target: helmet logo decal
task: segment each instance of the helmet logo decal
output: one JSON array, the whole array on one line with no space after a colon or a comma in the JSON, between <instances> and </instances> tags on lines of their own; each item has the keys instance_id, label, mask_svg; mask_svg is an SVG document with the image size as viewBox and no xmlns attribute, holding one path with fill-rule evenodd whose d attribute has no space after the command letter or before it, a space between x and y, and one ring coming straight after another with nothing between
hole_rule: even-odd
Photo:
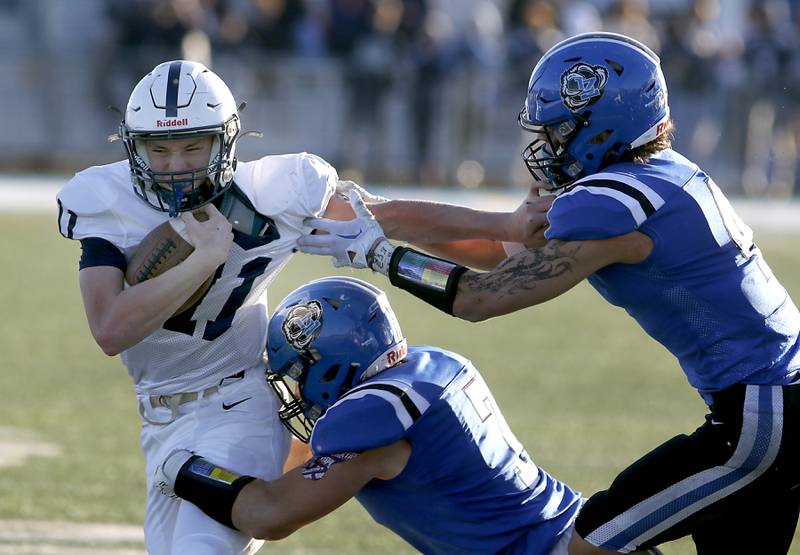
<instances>
[{"instance_id":1,"label":"helmet logo decal","mask_svg":"<svg viewBox=\"0 0 800 555\"><path fill-rule=\"evenodd\" d=\"M322 323L322 308L319 302L312 300L307 303L298 305L291 308L282 326L282 330L289 344L298 351L303 351L319 333Z\"/></svg>"},{"instance_id":2,"label":"helmet logo decal","mask_svg":"<svg viewBox=\"0 0 800 555\"><path fill-rule=\"evenodd\" d=\"M145 170L149 170L149 166L145 161L137 152L133 151L132 152L132 156L137 165L141 168Z\"/></svg>"},{"instance_id":3,"label":"helmet logo decal","mask_svg":"<svg viewBox=\"0 0 800 555\"><path fill-rule=\"evenodd\" d=\"M188 125L188 118L184 118L180 119L156 120L156 124L157 128L165 127L178 126L184 126Z\"/></svg>"},{"instance_id":4,"label":"helmet logo decal","mask_svg":"<svg viewBox=\"0 0 800 555\"><path fill-rule=\"evenodd\" d=\"M577 111L600 99L608 79L608 70L604 66L598 65L594 66L584 63L578 63L571 67L561 75L561 95L563 103L572 111Z\"/></svg>"}]
</instances>

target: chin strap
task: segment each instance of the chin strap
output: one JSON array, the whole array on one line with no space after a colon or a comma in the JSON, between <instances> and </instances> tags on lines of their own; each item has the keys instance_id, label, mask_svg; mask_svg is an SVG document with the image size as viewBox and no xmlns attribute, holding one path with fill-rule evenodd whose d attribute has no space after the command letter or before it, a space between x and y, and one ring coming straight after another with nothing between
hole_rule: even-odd
<instances>
[{"instance_id":1,"label":"chin strap","mask_svg":"<svg viewBox=\"0 0 800 555\"><path fill-rule=\"evenodd\" d=\"M173 191L173 195L172 202L169 203L169 216L173 218L177 217L179 213L179 209L183 198L184 192L182 187L176 187Z\"/></svg>"}]
</instances>

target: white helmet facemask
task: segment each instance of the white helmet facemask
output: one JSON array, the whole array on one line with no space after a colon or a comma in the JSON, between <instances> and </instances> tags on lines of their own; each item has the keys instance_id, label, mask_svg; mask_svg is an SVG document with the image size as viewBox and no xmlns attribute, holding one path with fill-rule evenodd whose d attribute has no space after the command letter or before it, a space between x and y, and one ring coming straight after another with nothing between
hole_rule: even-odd
<instances>
[{"instance_id":1,"label":"white helmet facemask","mask_svg":"<svg viewBox=\"0 0 800 555\"><path fill-rule=\"evenodd\" d=\"M240 130L238 110L230 90L220 78L200 63L180 60L161 63L139 82L132 92L119 132L125 146L130 165L134 191L152 207L176 217L178 213L193 210L221 196L232 183L236 166L235 147ZM145 142L196 138L210 136L213 140L208 164L204 167L174 172L153 172L147 153Z\"/></svg>"}]
</instances>

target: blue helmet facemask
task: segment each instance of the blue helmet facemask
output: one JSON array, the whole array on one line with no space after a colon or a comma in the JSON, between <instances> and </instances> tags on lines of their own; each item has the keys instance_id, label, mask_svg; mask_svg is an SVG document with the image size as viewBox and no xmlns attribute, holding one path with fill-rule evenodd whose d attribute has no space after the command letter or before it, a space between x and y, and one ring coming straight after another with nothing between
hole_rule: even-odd
<instances>
[{"instance_id":1,"label":"blue helmet facemask","mask_svg":"<svg viewBox=\"0 0 800 555\"><path fill-rule=\"evenodd\" d=\"M313 281L295 290L282 301L270 319L266 352L270 368L267 379L281 402L278 419L297 437L306 443L309 439L315 422L330 406L357 384L401 362L406 355L407 346L396 318L384 293L369 283L353 278L338 276Z\"/></svg>"},{"instance_id":2,"label":"blue helmet facemask","mask_svg":"<svg viewBox=\"0 0 800 555\"><path fill-rule=\"evenodd\" d=\"M668 127L669 117L666 85L657 55L644 45L626 36L612 33L588 33L566 39L549 50L541 59L532 72L525 104L517 119L522 129L536 136L523 152L523 158L532 176L550 189L562 190L581 177L592 174L617 161L625 152L654 140Z\"/></svg>"}]
</instances>

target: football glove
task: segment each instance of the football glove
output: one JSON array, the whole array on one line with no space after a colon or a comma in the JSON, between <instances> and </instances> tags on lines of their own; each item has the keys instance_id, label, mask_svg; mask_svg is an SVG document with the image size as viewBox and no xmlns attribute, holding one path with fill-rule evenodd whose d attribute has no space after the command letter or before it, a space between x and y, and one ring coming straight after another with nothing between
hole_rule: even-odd
<instances>
[{"instance_id":1,"label":"football glove","mask_svg":"<svg viewBox=\"0 0 800 555\"><path fill-rule=\"evenodd\" d=\"M176 449L169 453L165 460L158 466L155 472L155 485L161 494L170 498L177 498L174 490L177 477L180 470L189 459L194 456L193 452L183 449Z\"/></svg>"},{"instance_id":2,"label":"football glove","mask_svg":"<svg viewBox=\"0 0 800 555\"><path fill-rule=\"evenodd\" d=\"M298 249L303 252L311 254L332 256L334 267L343 267L347 266L360 269L369 267L367 257L373 247L382 241L386 241L383 229L365 204L358 189L352 187L346 195L357 218L347 221L339 221L322 218L309 218L303 223L327 234L310 234L302 236L297 241Z\"/></svg>"},{"instance_id":3,"label":"football glove","mask_svg":"<svg viewBox=\"0 0 800 555\"><path fill-rule=\"evenodd\" d=\"M365 203L380 203L388 201L388 198L373 194L357 184L357 183L348 180L338 181L336 189L336 194L342 198L347 199L350 192L354 190L357 191Z\"/></svg>"}]
</instances>

